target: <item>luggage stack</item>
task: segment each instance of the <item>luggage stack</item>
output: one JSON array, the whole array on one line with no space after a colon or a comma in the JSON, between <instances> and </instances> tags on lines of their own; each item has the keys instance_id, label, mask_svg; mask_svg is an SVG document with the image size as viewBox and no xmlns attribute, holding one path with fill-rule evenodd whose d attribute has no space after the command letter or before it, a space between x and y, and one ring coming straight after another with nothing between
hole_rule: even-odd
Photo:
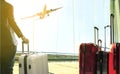
<instances>
[{"instance_id":1,"label":"luggage stack","mask_svg":"<svg viewBox=\"0 0 120 74\"><path fill-rule=\"evenodd\" d=\"M102 45L102 41L100 39L96 38L95 38L95 43L81 43L79 49L79 74L120 74L120 67L119 69L120 65L120 59L119 61L120 57L120 43L115 43L111 44L110 51L108 52L105 51L107 50L101 50ZM97 30L97 33L99 29L96 27L93 28ZM95 33L95 37L99 37L98 36L98 34ZM98 42L97 44L96 42L97 40Z\"/></svg>"},{"instance_id":2,"label":"luggage stack","mask_svg":"<svg viewBox=\"0 0 120 74\"><path fill-rule=\"evenodd\" d=\"M48 70L48 63L47 54L39 53L32 53L34 54L29 53L29 44L27 44L28 46L28 53L26 54L24 54L24 43L22 43L22 47L23 53L19 58L19 74L48 74L49 73Z\"/></svg>"},{"instance_id":3,"label":"luggage stack","mask_svg":"<svg viewBox=\"0 0 120 74\"><path fill-rule=\"evenodd\" d=\"M107 61L106 60L107 56L107 52L105 52L101 51L101 47L92 43L83 43L80 45L79 52L80 52L79 55L79 74L107 74ZM100 40L99 40L100 42L102 41Z\"/></svg>"},{"instance_id":4,"label":"luggage stack","mask_svg":"<svg viewBox=\"0 0 120 74\"><path fill-rule=\"evenodd\" d=\"M99 51L95 45L91 43L83 43L80 45L79 52L80 52L79 55L79 74L120 74L120 43L115 43L111 44L110 51L111 52L107 52Z\"/></svg>"}]
</instances>

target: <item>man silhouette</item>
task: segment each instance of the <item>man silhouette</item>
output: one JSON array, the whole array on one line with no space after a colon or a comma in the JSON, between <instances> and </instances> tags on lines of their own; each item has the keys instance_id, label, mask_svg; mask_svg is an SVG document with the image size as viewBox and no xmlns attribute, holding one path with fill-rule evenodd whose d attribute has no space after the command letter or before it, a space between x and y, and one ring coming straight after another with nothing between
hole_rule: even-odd
<instances>
[{"instance_id":1,"label":"man silhouette","mask_svg":"<svg viewBox=\"0 0 120 74\"><path fill-rule=\"evenodd\" d=\"M24 37L26 36L24 36L14 20L13 10L13 6L10 4L6 2L4 1L6 0L1 0L1 5L0 3L1 7L1 15L0 30L0 37L1 39L0 42L1 40L0 45L0 74L13 74L13 72L14 58L16 51L17 42L15 38L14 34L15 32L17 36L23 40L23 42L27 43L29 42L27 38Z\"/></svg>"}]
</instances>

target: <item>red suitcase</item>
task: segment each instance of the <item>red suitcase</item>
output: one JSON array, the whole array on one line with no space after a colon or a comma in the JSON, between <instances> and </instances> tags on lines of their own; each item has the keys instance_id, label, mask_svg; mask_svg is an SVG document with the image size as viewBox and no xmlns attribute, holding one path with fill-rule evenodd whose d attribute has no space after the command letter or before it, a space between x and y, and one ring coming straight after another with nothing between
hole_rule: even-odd
<instances>
[{"instance_id":1,"label":"red suitcase","mask_svg":"<svg viewBox=\"0 0 120 74\"><path fill-rule=\"evenodd\" d=\"M80 45L79 52L80 52L79 55L79 74L96 74L96 72L97 70L96 71L97 67L96 69L97 65L96 53L98 50L97 46L91 43L83 43Z\"/></svg>"},{"instance_id":2,"label":"red suitcase","mask_svg":"<svg viewBox=\"0 0 120 74\"><path fill-rule=\"evenodd\" d=\"M110 49L111 51L109 53L109 57L108 61L109 59L108 64L108 74L120 74L120 67L119 69L120 65L120 60L119 62L120 56L120 43L115 43L117 44L112 44Z\"/></svg>"}]
</instances>

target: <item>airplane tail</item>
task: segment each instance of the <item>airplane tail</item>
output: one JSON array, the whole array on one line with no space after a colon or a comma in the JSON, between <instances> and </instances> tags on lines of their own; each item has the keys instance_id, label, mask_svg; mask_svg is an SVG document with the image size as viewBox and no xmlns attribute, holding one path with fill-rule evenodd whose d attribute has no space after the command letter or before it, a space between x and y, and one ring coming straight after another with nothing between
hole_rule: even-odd
<instances>
[{"instance_id":1,"label":"airplane tail","mask_svg":"<svg viewBox=\"0 0 120 74\"><path fill-rule=\"evenodd\" d=\"M46 13L46 7L47 9L46 5L44 5L43 14L44 16Z\"/></svg>"}]
</instances>

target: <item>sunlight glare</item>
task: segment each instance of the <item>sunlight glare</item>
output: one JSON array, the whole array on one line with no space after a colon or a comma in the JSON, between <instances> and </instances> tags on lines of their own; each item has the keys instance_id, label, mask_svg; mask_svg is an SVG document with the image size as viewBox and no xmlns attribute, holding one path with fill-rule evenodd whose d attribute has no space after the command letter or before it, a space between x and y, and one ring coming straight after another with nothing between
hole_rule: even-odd
<instances>
[{"instance_id":1,"label":"sunlight glare","mask_svg":"<svg viewBox=\"0 0 120 74\"><path fill-rule=\"evenodd\" d=\"M31 49L29 50L34 49L39 49L44 48L46 44L44 43L47 42L48 39L50 39L50 38L47 38L48 36L51 37L56 37L57 35L57 29L59 13L58 13L59 11L54 12L50 13L50 16L45 16L45 18L44 19L40 19L39 17L34 18L22 19L20 18L22 18L33 15L39 12L43 11L44 6L46 3L47 7L47 10L57 8L63 6L62 3L62 1L58 0L57 1L55 0L50 1L52 0L7 0L7 2L11 3L13 5L14 9L14 14L17 25L19 26L25 36L29 39L30 43L30 47ZM18 40L18 50L22 49L21 48L20 43L21 45L21 41L19 38ZM48 41L52 42L50 40ZM56 42L55 40L54 43ZM43 46L38 46L41 45ZM50 36L48 35L52 35Z\"/></svg>"}]
</instances>

